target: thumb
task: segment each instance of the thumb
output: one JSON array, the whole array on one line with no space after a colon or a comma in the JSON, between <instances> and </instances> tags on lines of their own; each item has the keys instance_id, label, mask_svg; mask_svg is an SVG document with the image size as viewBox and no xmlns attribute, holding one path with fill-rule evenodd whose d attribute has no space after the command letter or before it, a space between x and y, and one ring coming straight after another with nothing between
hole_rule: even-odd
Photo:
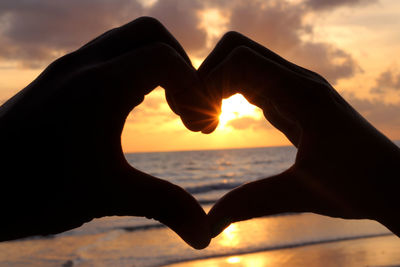
<instances>
[{"instance_id":1,"label":"thumb","mask_svg":"<svg viewBox=\"0 0 400 267\"><path fill-rule=\"evenodd\" d=\"M175 232L187 243L191 246L197 249L201 249L207 247L211 239L208 222L206 214L196 199L182 188L167 181L160 179L139 171L129 166L122 171L114 181L112 185L107 186L109 193L112 197L106 204L106 210L102 213L108 213L105 215L132 216L141 216L157 220L170 228Z\"/></svg>"},{"instance_id":2,"label":"thumb","mask_svg":"<svg viewBox=\"0 0 400 267\"><path fill-rule=\"evenodd\" d=\"M257 217L289 212L303 212L308 211L308 196L302 188L304 188L295 180L295 173L292 168L280 174L272 177L245 184L229 192L220 199L212 208L208 214L212 237L216 236L232 223Z\"/></svg>"}]
</instances>

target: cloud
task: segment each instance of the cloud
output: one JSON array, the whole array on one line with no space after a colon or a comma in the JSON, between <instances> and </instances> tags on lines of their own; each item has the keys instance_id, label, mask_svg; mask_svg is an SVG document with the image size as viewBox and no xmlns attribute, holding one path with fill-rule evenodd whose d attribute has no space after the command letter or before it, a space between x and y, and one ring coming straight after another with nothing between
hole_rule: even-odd
<instances>
[{"instance_id":1,"label":"cloud","mask_svg":"<svg viewBox=\"0 0 400 267\"><path fill-rule=\"evenodd\" d=\"M165 25L183 46L188 51L194 53L205 48L207 37L206 30L199 28L200 20L198 13L198 11L202 9L201 1L181 0L160 0L144 12L145 14L156 18Z\"/></svg>"},{"instance_id":2,"label":"cloud","mask_svg":"<svg viewBox=\"0 0 400 267\"><path fill-rule=\"evenodd\" d=\"M267 130L272 128L272 127L268 122L267 120L263 118L259 119L255 119L252 117L247 116L243 117L231 120L227 123L227 126L231 126L233 128L237 130L244 130L248 129L259 130Z\"/></svg>"},{"instance_id":3,"label":"cloud","mask_svg":"<svg viewBox=\"0 0 400 267\"><path fill-rule=\"evenodd\" d=\"M333 83L342 78L352 77L360 68L357 63L348 52L327 43L305 41L303 36L312 36L313 26L304 22L311 9L307 7L321 5L327 6L332 5L334 1L316 1L308 0L304 3L270 0L266 1L256 0L245 1L241 0L159 0L150 5L142 6L142 0L118 0L114 1L104 0L81 0L59 1L46 0L34 1L23 0L19 1L9 0L1 0L0 5L0 59L18 61L27 67L42 67L61 55L78 48L85 43L108 29L125 23L139 16L146 15L153 16L160 20L174 35L182 44L189 54L199 56L204 55L207 51L207 30L201 27L202 21L201 12L208 9L218 9L227 18L226 29L239 31L292 61L320 73ZM335 6L367 2L366 1L338 1Z\"/></svg>"},{"instance_id":4,"label":"cloud","mask_svg":"<svg viewBox=\"0 0 400 267\"><path fill-rule=\"evenodd\" d=\"M334 85L339 79L350 78L359 72L363 72L361 68L353 57L345 51L327 43L320 43L304 42L293 50L288 52L288 57L294 59L296 64L300 65L321 74L323 76Z\"/></svg>"},{"instance_id":5,"label":"cloud","mask_svg":"<svg viewBox=\"0 0 400 267\"><path fill-rule=\"evenodd\" d=\"M307 6L313 9L319 10L326 9L331 9L336 7L345 6L367 5L369 4L379 2L376 0L306 0L305 3Z\"/></svg>"},{"instance_id":6,"label":"cloud","mask_svg":"<svg viewBox=\"0 0 400 267\"><path fill-rule=\"evenodd\" d=\"M361 114L377 128L386 134L390 137L394 138L399 136L400 132L400 116L397 115L400 114L400 103L395 104L393 103L386 103L376 99L372 100L358 98L353 95L349 95L345 97L351 105Z\"/></svg>"},{"instance_id":7,"label":"cloud","mask_svg":"<svg viewBox=\"0 0 400 267\"><path fill-rule=\"evenodd\" d=\"M351 55L345 51L330 44L320 42L304 41L302 37L305 35L312 35L313 26L309 24L304 23L304 19L309 11L299 4L290 4L285 1L273 1L265 2L253 0L244 2L232 7L230 22L228 27L232 30L238 31L264 45L268 48L299 65L306 67L319 73L326 77L332 84L336 83L338 79L351 77L361 69Z\"/></svg>"},{"instance_id":8,"label":"cloud","mask_svg":"<svg viewBox=\"0 0 400 267\"><path fill-rule=\"evenodd\" d=\"M393 70L388 69L380 74L376 80L376 82L375 86L370 89L371 93L379 95L383 95L391 91L396 91L400 92L400 72L398 73L397 73Z\"/></svg>"},{"instance_id":9,"label":"cloud","mask_svg":"<svg viewBox=\"0 0 400 267\"><path fill-rule=\"evenodd\" d=\"M0 5L0 58L17 61L28 67L41 67L58 57L68 52L75 50L90 40L111 28L124 24L140 16L147 15L154 16L163 22L181 42L185 48L194 51L204 47L206 40L206 34L204 30L198 29L199 19L196 12L199 7L196 1L182 0L167 0L159 1L149 7L145 7L136 0L118 0L114 1L104 0L93 1L87 0L52 1L53 0L27 1L1 0Z\"/></svg>"},{"instance_id":10,"label":"cloud","mask_svg":"<svg viewBox=\"0 0 400 267\"><path fill-rule=\"evenodd\" d=\"M132 112L129 115L126 121L129 122L139 123L138 122L144 123L155 124L155 127L159 126L160 123L164 123L172 121L177 119L178 117L177 115L173 115L172 111L169 110L169 108L161 109L150 109L141 105L138 107L134 108Z\"/></svg>"},{"instance_id":11,"label":"cloud","mask_svg":"<svg viewBox=\"0 0 400 267\"><path fill-rule=\"evenodd\" d=\"M0 43L0 56L4 59L19 60L26 65L31 66L39 66L65 53L78 48L86 42L112 27L118 26L130 20L130 18L139 16L142 12L142 6L134 1L126 0L118 0L114 1L102 0L95 1L87 0L53 1L52 0L30 1L24 1L2 0L0 3L0 24L1 28Z\"/></svg>"},{"instance_id":12,"label":"cloud","mask_svg":"<svg viewBox=\"0 0 400 267\"><path fill-rule=\"evenodd\" d=\"M169 108L164 95L164 90L159 87L146 96L144 100L139 106L135 107L128 117L126 122L132 122L132 121L136 123L140 121L140 122L149 123L149 122L154 123L154 120L156 120L155 124L160 123L171 121L176 119L178 117L173 115L173 111Z\"/></svg>"},{"instance_id":13,"label":"cloud","mask_svg":"<svg viewBox=\"0 0 400 267\"><path fill-rule=\"evenodd\" d=\"M388 136L390 138L397 138L400 134L400 115L400 103L395 104L391 103L385 103L377 99L372 100L359 98L352 94L346 94L345 98L355 109L378 129ZM251 129L256 131L273 129L273 126L264 118L257 119L247 116L232 120L227 123L227 126L230 126L236 130L244 130Z\"/></svg>"}]
</instances>

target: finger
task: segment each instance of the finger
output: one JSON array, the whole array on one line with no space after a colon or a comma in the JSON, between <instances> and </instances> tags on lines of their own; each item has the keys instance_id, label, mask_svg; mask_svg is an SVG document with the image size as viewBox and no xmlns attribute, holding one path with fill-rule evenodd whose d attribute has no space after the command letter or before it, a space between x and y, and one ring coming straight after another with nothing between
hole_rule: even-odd
<instances>
[{"instance_id":1,"label":"finger","mask_svg":"<svg viewBox=\"0 0 400 267\"><path fill-rule=\"evenodd\" d=\"M249 183L241 186L231 191L221 198L212 208L208 214L212 237L216 236L232 223L257 217L289 212L305 212L310 210L310 195L306 193L303 186L297 182L293 171L291 169L279 175Z\"/></svg>"},{"instance_id":2,"label":"finger","mask_svg":"<svg viewBox=\"0 0 400 267\"><path fill-rule=\"evenodd\" d=\"M267 119L276 127L281 130L295 144L299 138L298 121L305 122L310 118L309 114L311 107L312 99L309 99L308 86L309 81L280 65L263 57L248 47L243 46L235 48L225 60L224 60L205 77L205 82L209 91L218 91L221 96L225 98L234 93L242 93L247 99L251 103L263 109Z\"/></svg>"},{"instance_id":3,"label":"finger","mask_svg":"<svg viewBox=\"0 0 400 267\"><path fill-rule=\"evenodd\" d=\"M101 62L124 54L136 48L145 46L152 43L164 43L176 50L176 51L190 67L192 66L191 61L182 47L169 31L156 19L149 17L142 17L118 28L113 29L103 34L82 47L81 50L91 56L97 62ZM212 113L213 119L210 121L206 118L207 123L200 129L204 133L210 133L217 127L220 110L217 105L213 105ZM175 102L169 91L166 91L166 98L173 111L179 115L175 106ZM210 98L205 91L201 89L202 97L198 99L203 101L207 100L211 104ZM195 112L195 115L199 112Z\"/></svg>"},{"instance_id":4,"label":"finger","mask_svg":"<svg viewBox=\"0 0 400 267\"><path fill-rule=\"evenodd\" d=\"M157 43L136 50L130 53L112 60L100 68L104 74L108 76L113 83L119 84L118 88L123 88L121 92L116 91L115 95L118 100L118 107L125 107L125 117L138 102L131 102L131 99L141 99L158 85L162 86L170 96L170 100L174 103L171 107L176 113L180 115L185 126L192 131L200 131L208 128L215 123L215 116L212 104L204 94L201 88L202 85L195 70L190 66L183 59L176 51L168 45L163 43Z\"/></svg>"},{"instance_id":5,"label":"finger","mask_svg":"<svg viewBox=\"0 0 400 267\"><path fill-rule=\"evenodd\" d=\"M209 224L205 212L196 200L188 193L180 187L136 170L129 166L117 173L112 185L107 186L108 194L112 197L103 206L102 215L137 216L144 216L148 218L154 218L167 226L177 233L183 240L196 249L201 249L206 247L210 243Z\"/></svg>"},{"instance_id":6,"label":"finger","mask_svg":"<svg viewBox=\"0 0 400 267\"><path fill-rule=\"evenodd\" d=\"M103 39L107 36L108 36L113 32L114 32L119 28L115 28L108 30L102 34L96 37L81 47L80 50L82 50L86 48Z\"/></svg>"},{"instance_id":7,"label":"finger","mask_svg":"<svg viewBox=\"0 0 400 267\"><path fill-rule=\"evenodd\" d=\"M286 68L298 74L317 80L327 82L324 78L313 72L288 61L278 55L267 48L237 32L232 31L227 33L226 33L213 50L203 62L198 70L199 76L202 78L206 77L214 68L230 55L232 51L239 47L244 46L249 48L261 56ZM272 105L265 106L267 112L263 111L266 117L275 127L284 132L293 145L297 147L300 135L300 130L297 125L293 123L286 118ZM224 97L228 97L236 92L229 91L224 93Z\"/></svg>"},{"instance_id":8,"label":"finger","mask_svg":"<svg viewBox=\"0 0 400 267\"><path fill-rule=\"evenodd\" d=\"M234 31L230 31L224 35L213 50L202 63L198 70L200 77L205 77L222 61L236 48L241 46L245 46L251 49L260 55L274 62L279 64L292 71L306 76L318 79L325 81L321 76L311 71L301 67L293 63L288 61L272 51L258 43L239 33Z\"/></svg>"},{"instance_id":9,"label":"finger","mask_svg":"<svg viewBox=\"0 0 400 267\"><path fill-rule=\"evenodd\" d=\"M149 17L140 17L120 27L110 30L91 41L80 49L80 52L89 56L98 61L102 61L117 57L135 49L153 43L160 42L165 43L174 48L181 57L191 66L191 63L189 58L184 50L177 40L173 36L157 19Z\"/></svg>"},{"instance_id":10,"label":"finger","mask_svg":"<svg viewBox=\"0 0 400 267\"><path fill-rule=\"evenodd\" d=\"M131 110L142 101L145 95L159 85L163 87L170 96L170 102L173 101L172 109L181 116L182 121L187 128L193 131L206 131L215 124L215 114L214 108L202 91L202 85L195 70L177 53L175 49L164 43L156 43L135 50L122 56L113 59L102 65L93 68L93 75L104 76L103 83L111 83L105 88L114 87L114 90L106 89L107 101L113 103L112 108L125 119Z\"/></svg>"},{"instance_id":11,"label":"finger","mask_svg":"<svg viewBox=\"0 0 400 267\"><path fill-rule=\"evenodd\" d=\"M291 143L298 149L299 145L302 133L301 128L295 123L294 123L283 116L275 106L272 102L267 100L263 107L263 113L267 120L275 127L279 130L284 133Z\"/></svg>"}]
</instances>

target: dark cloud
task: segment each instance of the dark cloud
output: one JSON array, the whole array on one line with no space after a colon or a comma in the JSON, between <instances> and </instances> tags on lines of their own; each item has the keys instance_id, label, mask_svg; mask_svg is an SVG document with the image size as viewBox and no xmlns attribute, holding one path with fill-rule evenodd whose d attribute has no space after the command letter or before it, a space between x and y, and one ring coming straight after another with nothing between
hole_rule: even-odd
<instances>
[{"instance_id":1,"label":"dark cloud","mask_svg":"<svg viewBox=\"0 0 400 267\"><path fill-rule=\"evenodd\" d=\"M18 60L29 66L46 64L51 60L67 52L78 48L86 42L112 27L118 26L128 21L132 18L139 16L142 12L142 6L134 1L126 0L118 0L114 1L102 0L95 1L87 0L53 1L52 0L30 1L24 1L2 0L0 3L0 24L1 28L0 43L0 57L7 59Z\"/></svg>"},{"instance_id":2,"label":"dark cloud","mask_svg":"<svg viewBox=\"0 0 400 267\"><path fill-rule=\"evenodd\" d=\"M135 0L118 0L114 1L104 0L80 0L58 1L48 0L32 1L1 0L0 5L0 58L19 61L28 67L39 67L47 64L52 60L68 52L78 48L91 39L112 28L128 22L140 16L147 15L154 16L163 22L181 42L186 49L193 51L204 48L206 40L206 33L198 28L199 18L196 13L199 6L196 1L182 0L167 0L159 1L149 8L145 8Z\"/></svg>"},{"instance_id":3,"label":"dark cloud","mask_svg":"<svg viewBox=\"0 0 400 267\"><path fill-rule=\"evenodd\" d=\"M187 51L196 52L205 48L207 35L205 30L198 27L200 19L197 13L203 6L200 1L182 0L159 0L156 4L151 7L145 14L156 18L162 22L172 33Z\"/></svg>"},{"instance_id":4,"label":"dark cloud","mask_svg":"<svg viewBox=\"0 0 400 267\"><path fill-rule=\"evenodd\" d=\"M391 70L386 70L380 74L376 80L376 82L375 86L371 88L370 92L374 94L383 95L388 92L392 91L396 91L400 92L400 73L396 73L395 71Z\"/></svg>"},{"instance_id":5,"label":"dark cloud","mask_svg":"<svg viewBox=\"0 0 400 267\"><path fill-rule=\"evenodd\" d=\"M312 34L313 26L303 22L308 12L303 5L296 5L290 4L284 1L271 1L268 3L255 0L243 2L232 7L231 19L229 27L232 30L238 31L257 41L286 58L297 64L318 72L324 76L332 83L336 83L338 79L352 77L355 73L361 69L351 55L343 50L335 47L327 43L303 41L302 35L307 34Z\"/></svg>"},{"instance_id":6,"label":"dark cloud","mask_svg":"<svg viewBox=\"0 0 400 267\"><path fill-rule=\"evenodd\" d=\"M278 2L270 1L264 3L256 0L242 1L237 5L232 7L232 10L229 28L240 32L262 43L268 47L275 50L287 50L297 46L300 42L300 35L303 30L308 31L311 29L302 23L302 17L305 11L298 5L290 5L284 1Z\"/></svg>"},{"instance_id":7,"label":"dark cloud","mask_svg":"<svg viewBox=\"0 0 400 267\"><path fill-rule=\"evenodd\" d=\"M231 120L227 123L227 126L231 126L235 129L240 130L250 129L257 130L267 130L272 128L272 127L265 118L259 119L255 119L251 117L247 116Z\"/></svg>"},{"instance_id":8,"label":"dark cloud","mask_svg":"<svg viewBox=\"0 0 400 267\"><path fill-rule=\"evenodd\" d=\"M76 49L92 38L111 28L127 22L139 16L146 15L153 16L160 20L176 37L191 55L204 55L207 51L206 45L207 37L205 30L200 28L200 22L199 12L207 8L217 8L229 15L228 29L239 31L292 61L320 73L334 84L338 79L352 77L360 68L350 54L343 50L326 43L308 41L304 41L304 34L312 35L313 26L305 23L304 18L312 11L306 6L318 6L317 1L307 0L307 5L303 3L295 4L285 1L237 0L159 0L149 7L144 7L135 0L118 0L114 1L104 0L83 0L55 1L51 0L29 1L1 0L0 5L0 58L19 61L28 66L43 66L66 52ZM353 3L367 1L338 1L335 6ZM319 5L327 6L332 5L333 1L318 1Z\"/></svg>"},{"instance_id":9,"label":"dark cloud","mask_svg":"<svg viewBox=\"0 0 400 267\"><path fill-rule=\"evenodd\" d=\"M373 3L378 2L377 0L306 0L305 3L308 7L318 10L325 9L331 9L337 7L344 6L348 6L365 5Z\"/></svg>"}]
</instances>

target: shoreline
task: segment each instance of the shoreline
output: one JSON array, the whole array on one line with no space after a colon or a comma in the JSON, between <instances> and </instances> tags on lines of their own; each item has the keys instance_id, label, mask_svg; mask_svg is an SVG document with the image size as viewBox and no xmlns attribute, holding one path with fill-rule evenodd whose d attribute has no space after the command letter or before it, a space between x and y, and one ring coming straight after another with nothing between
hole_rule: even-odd
<instances>
[{"instance_id":1,"label":"shoreline","mask_svg":"<svg viewBox=\"0 0 400 267\"><path fill-rule=\"evenodd\" d=\"M399 238L391 233L382 233L373 235L327 240L320 242L310 242L303 244L291 245L268 249L261 249L257 251L210 256L193 260L170 263L161 266L168 267L233 266L284 266L306 266L310 267L319 266L343 266L342 264L336 264L344 261L352 263L344 266L365 266L393 267L400 266L400 245ZM354 257L358 254L369 255L366 257Z\"/></svg>"},{"instance_id":2,"label":"shoreline","mask_svg":"<svg viewBox=\"0 0 400 267\"><path fill-rule=\"evenodd\" d=\"M181 240L172 230L159 224L145 225L149 221L144 218L118 217L108 217L96 220L81 227L55 236L53 238L20 240L1 243L0 266L41 266L45 267L60 266L67 262L76 266L136 266L140 267L159 266L181 267L216 266L263 266L327 266L311 264L322 260L343 259L357 259L358 255L373 255L377 258L391 254L385 262L377 262L368 258L361 261L368 264L344 264L335 266L393 266L400 265L400 240L376 222L366 220L352 221L331 218L310 214L293 214L293 216L264 217L232 224L211 242L210 246L203 250L194 250ZM301 264L288 264L289 260L301 260ZM316 259L316 255L322 255ZM255 259L258 263L254 264Z\"/></svg>"}]
</instances>

